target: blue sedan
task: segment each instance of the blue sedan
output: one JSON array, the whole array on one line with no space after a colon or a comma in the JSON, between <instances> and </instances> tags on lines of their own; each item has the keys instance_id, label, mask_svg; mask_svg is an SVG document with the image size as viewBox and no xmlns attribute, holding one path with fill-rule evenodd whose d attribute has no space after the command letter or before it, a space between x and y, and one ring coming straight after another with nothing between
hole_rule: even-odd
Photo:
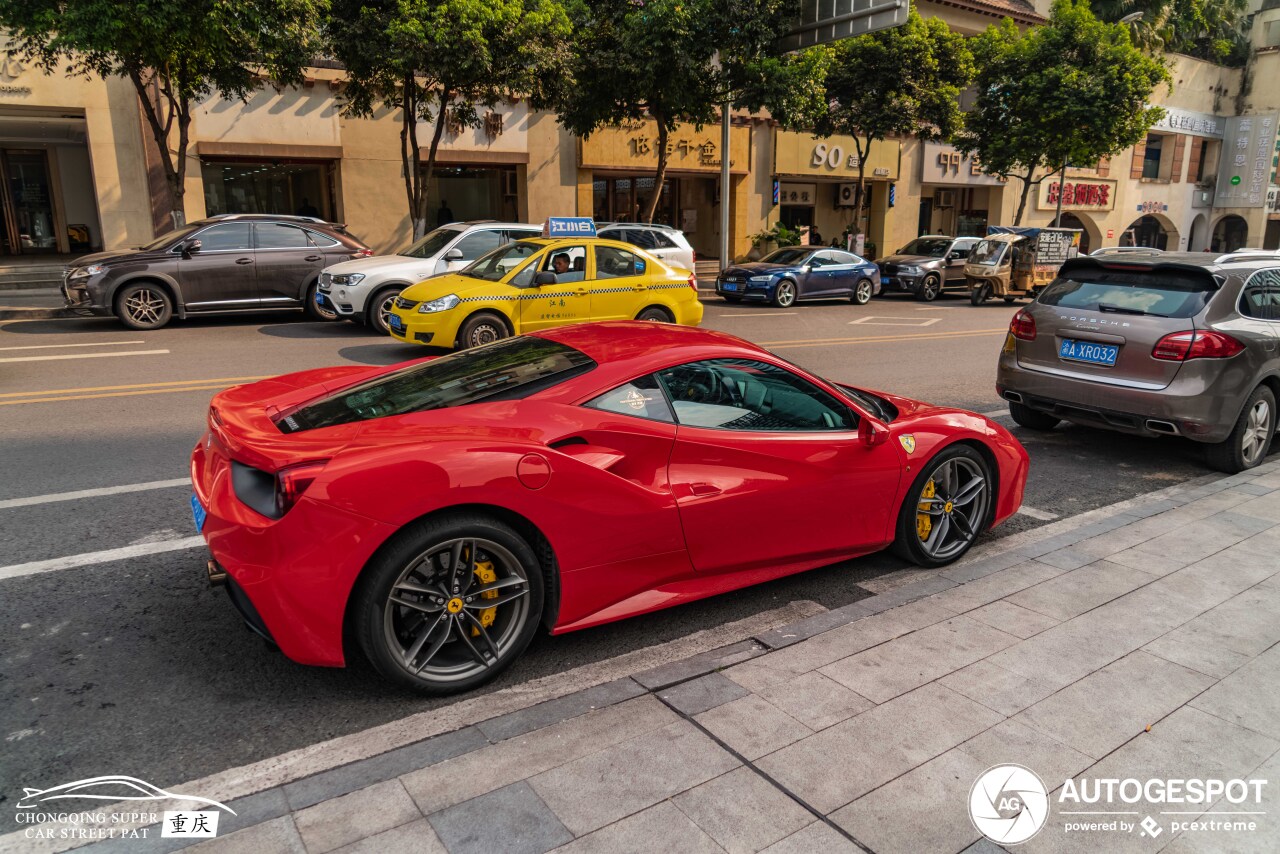
<instances>
[{"instance_id":1,"label":"blue sedan","mask_svg":"<svg viewBox=\"0 0 1280 854\"><path fill-rule=\"evenodd\" d=\"M878 266L851 253L832 248L797 246L778 249L759 261L730 266L716 278L716 292L729 302L750 301L770 302L781 307L788 307L798 300L846 298L859 305L865 304L882 289Z\"/></svg>"}]
</instances>

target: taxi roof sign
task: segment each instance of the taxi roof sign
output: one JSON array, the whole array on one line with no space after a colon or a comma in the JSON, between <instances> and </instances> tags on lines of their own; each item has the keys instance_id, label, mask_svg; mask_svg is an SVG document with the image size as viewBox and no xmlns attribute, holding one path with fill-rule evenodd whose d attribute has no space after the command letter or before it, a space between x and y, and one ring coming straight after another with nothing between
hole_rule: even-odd
<instances>
[{"instance_id":1,"label":"taxi roof sign","mask_svg":"<svg viewBox=\"0 0 1280 854\"><path fill-rule=\"evenodd\" d=\"M550 238L590 237L596 237L596 227L592 218L586 217L552 217L547 219L543 231L543 236Z\"/></svg>"}]
</instances>

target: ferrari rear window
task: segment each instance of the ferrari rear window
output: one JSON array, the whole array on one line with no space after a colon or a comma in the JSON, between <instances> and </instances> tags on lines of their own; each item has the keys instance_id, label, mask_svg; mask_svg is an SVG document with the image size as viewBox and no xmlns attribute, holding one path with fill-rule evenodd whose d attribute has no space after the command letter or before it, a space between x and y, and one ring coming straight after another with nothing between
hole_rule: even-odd
<instances>
[{"instance_id":1,"label":"ferrari rear window","mask_svg":"<svg viewBox=\"0 0 1280 854\"><path fill-rule=\"evenodd\" d=\"M491 401L520 399L592 370L597 364L586 355L570 347L538 337L522 336L459 352L432 361L407 367L309 404L277 421L277 428L288 433L410 413Z\"/></svg>"}]
</instances>

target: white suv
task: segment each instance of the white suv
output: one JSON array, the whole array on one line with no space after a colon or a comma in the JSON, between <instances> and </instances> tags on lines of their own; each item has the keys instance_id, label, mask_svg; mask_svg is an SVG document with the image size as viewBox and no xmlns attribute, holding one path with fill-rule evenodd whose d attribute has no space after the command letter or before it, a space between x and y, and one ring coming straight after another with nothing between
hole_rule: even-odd
<instances>
[{"instance_id":1,"label":"white suv","mask_svg":"<svg viewBox=\"0 0 1280 854\"><path fill-rule=\"evenodd\" d=\"M636 223L601 223L596 225L598 237L626 242L643 249L666 263L692 271L695 271L696 253L683 232L671 226L658 224Z\"/></svg>"},{"instance_id":2,"label":"white suv","mask_svg":"<svg viewBox=\"0 0 1280 854\"><path fill-rule=\"evenodd\" d=\"M380 334L387 334L387 319L392 302L401 290L427 278L460 269L491 250L507 243L541 235L542 227L520 223L502 223L494 221L473 221L448 224L428 233L399 254L375 256L348 261L325 268L318 279L318 297L342 319L365 323Z\"/></svg>"}]
</instances>

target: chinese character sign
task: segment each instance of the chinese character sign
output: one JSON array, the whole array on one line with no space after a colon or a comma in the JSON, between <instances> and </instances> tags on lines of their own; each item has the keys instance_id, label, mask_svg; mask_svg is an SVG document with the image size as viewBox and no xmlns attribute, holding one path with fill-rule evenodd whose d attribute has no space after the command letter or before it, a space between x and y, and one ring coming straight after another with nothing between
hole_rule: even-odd
<instances>
[{"instance_id":1,"label":"chinese character sign","mask_svg":"<svg viewBox=\"0 0 1280 854\"><path fill-rule=\"evenodd\" d=\"M1275 114L1236 116L1225 121L1224 154L1219 172L1215 200L1216 207L1261 207L1265 204L1270 175L1271 159L1277 132L1277 118Z\"/></svg>"},{"instance_id":2,"label":"chinese character sign","mask_svg":"<svg viewBox=\"0 0 1280 854\"><path fill-rule=\"evenodd\" d=\"M1111 210L1114 205L1114 185L1109 182L1071 182L1045 181L1042 185L1038 205L1041 209L1056 208L1060 199L1064 209L1085 210Z\"/></svg>"}]
</instances>

